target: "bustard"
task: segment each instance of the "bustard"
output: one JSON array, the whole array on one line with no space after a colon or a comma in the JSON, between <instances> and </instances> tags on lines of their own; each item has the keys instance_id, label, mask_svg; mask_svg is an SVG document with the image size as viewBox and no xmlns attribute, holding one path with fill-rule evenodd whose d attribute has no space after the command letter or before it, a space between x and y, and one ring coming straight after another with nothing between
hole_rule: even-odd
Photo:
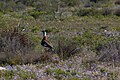
<instances>
[{"instance_id":1,"label":"bustard","mask_svg":"<svg viewBox=\"0 0 120 80\"><path fill-rule=\"evenodd\" d=\"M43 35L43 38L41 42L41 45L44 47L50 48L48 49L51 50L54 48L52 46L48 41L46 33L46 30L44 30L42 31Z\"/></svg>"}]
</instances>

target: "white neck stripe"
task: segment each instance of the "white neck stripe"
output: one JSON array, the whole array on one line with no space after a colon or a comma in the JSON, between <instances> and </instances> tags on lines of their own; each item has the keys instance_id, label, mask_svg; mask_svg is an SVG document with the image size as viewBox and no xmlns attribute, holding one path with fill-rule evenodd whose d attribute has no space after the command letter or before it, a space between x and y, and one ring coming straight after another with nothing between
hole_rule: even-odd
<instances>
[{"instance_id":1,"label":"white neck stripe","mask_svg":"<svg viewBox=\"0 0 120 80\"><path fill-rule=\"evenodd\" d=\"M46 32L44 32L44 36L46 36Z\"/></svg>"}]
</instances>

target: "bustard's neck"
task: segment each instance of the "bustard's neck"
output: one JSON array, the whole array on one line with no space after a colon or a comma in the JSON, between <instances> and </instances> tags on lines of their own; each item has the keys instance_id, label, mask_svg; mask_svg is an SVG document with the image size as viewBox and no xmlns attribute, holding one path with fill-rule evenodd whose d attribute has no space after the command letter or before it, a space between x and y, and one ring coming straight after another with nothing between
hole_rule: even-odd
<instances>
[{"instance_id":1,"label":"bustard's neck","mask_svg":"<svg viewBox=\"0 0 120 80\"><path fill-rule=\"evenodd\" d=\"M47 40L47 36L45 30L43 33L43 39L41 40Z\"/></svg>"},{"instance_id":2,"label":"bustard's neck","mask_svg":"<svg viewBox=\"0 0 120 80\"><path fill-rule=\"evenodd\" d=\"M46 36L46 32L43 32L43 37Z\"/></svg>"}]
</instances>

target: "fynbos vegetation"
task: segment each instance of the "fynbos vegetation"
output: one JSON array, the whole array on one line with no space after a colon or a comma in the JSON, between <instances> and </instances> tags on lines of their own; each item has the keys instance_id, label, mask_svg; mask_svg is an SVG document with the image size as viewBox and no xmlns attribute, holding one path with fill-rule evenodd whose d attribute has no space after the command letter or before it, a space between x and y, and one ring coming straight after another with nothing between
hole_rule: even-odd
<instances>
[{"instance_id":1,"label":"fynbos vegetation","mask_svg":"<svg viewBox=\"0 0 120 80\"><path fill-rule=\"evenodd\" d=\"M120 78L120 20L120 0L1 0L0 3L0 70L0 80L45 80L90 80L119 80ZM46 47L43 47L41 44L42 39L43 39L41 30L46 30L48 41L50 41L52 45L52 50L50 50Z\"/></svg>"}]
</instances>

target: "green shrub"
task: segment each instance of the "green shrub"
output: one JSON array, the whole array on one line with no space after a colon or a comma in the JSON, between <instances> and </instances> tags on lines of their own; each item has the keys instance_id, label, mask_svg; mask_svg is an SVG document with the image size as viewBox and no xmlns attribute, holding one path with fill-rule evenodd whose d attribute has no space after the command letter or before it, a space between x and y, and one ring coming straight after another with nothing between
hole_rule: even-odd
<instances>
[{"instance_id":1,"label":"green shrub","mask_svg":"<svg viewBox=\"0 0 120 80\"><path fill-rule=\"evenodd\" d=\"M100 2L105 2L103 3L108 2L111 0L105 0L107 1L101 0L91 0L89 1L97 3Z\"/></svg>"},{"instance_id":2,"label":"green shrub","mask_svg":"<svg viewBox=\"0 0 120 80\"><path fill-rule=\"evenodd\" d=\"M36 11L32 11L28 13L36 19L39 18L39 17L47 14L47 12L43 11L40 12Z\"/></svg>"},{"instance_id":3,"label":"green shrub","mask_svg":"<svg viewBox=\"0 0 120 80\"><path fill-rule=\"evenodd\" d=\"M120 8L116 9L115 10L114 15L119 16L120 16Z\"/></svg>"},{"instance_id":4,"label":"green shrub","mask_svg":"<svg viewBox=\"0 0 120 80\"><path fill-rule=\"evenodd\" d=\"M60 0L63 2L68 6L75 6L79 4L79 0Z\"/></svg>"},{"instance_id":5,"label":"green shrub","mask_svg":"<svg viewBox=\"0 0 120 80\"><path fill-rule=\"evenodd\" d=\"M64 76L69 77L73 76L72 75L72 73L68 71L60 69L52 69L48 68L49 69L46 69L45 73L46 71L47 75L51 75L57 79L60 80L62 79L63 80L65 79ZM78 80L78 78L76 77L72 78L69 78L69 80ZM76 73L77 73L77 72L76 71ZM53 74L54 74L54 75L53 76Z\"/></svg>"},{"instance_id":6,"label":"green shrub","mask_svg":"<svg viewBox=\"0 0 120 80\"><path fill-rule=\"evenodd\" d=\"M5 71L0 71L1 75L0 73L0 78L3 77L7 80L11 80L13 77L15 75L13 70L7 70Z\"/></svg>"},{"instance_id":7,"label":"green shrub","mask_svg":"<svg viewBox=\"0 0 120 80\"><path fill-rule=\"evenodd\" d=\"M99 52L99 54L98 57L99 55L98 60L101 61L112 61L119 62L120 60L120 55L119 51L120 47L120 42L118 41L110 41L112 42L107 42L104 44L98 46L97 48L97 52Z\"/></svg>"},{"instance_id":8,"label":"green shrub","mask_svg":"<svg viewBox=\"0 0 120 80\"><path fill-rule=\"evenodd\" d=\"M80 45L83 47L85 46L89 46L92 51L96 51L96 47L97 47L102 44L104 44L115 39L111 38L100 35L95 34L92 30L86 30L88 31L84 32L85 33L81 36L74 37L73 40L77 41L79 44Z\"/></svg>"},{"instance_id":9,"label":"green shrub","mask_svg":"<svg viewBox=\"0 0 120 80\"><path fill-rule=\"evenodd\" d=\"M117 80L119 75L117 72L110 72L110 74L108 76L108 80Z\"/></svg>"},{"instance_id":10,"label":"green shrub","mask_svg":"<svg viewBox=\"0 0 120 80\"><path fill-rule=\"evenodd\" d=\"M11 0L13 1L0 1L0 11L4 12L4 11L8 12L21 11L25 9L26 7L26 6L20 3L20 2L16 4L15 1Z\"/></svg>"},{"instance_id":11,"label":"green shrub","mask_svg":"<svg viewBox=\"0 0 120 80\"><path fill-rule=\"evenodd\" d=\"M104 8L102 11L102 15L107 16L105 15L110 15L114 12L112 10L108 8Z\"/></svg>"},{"instance_id":12,"label":"green shrub","mask_svg":"<svg viewBox=\"0 0 120 80\"><path fill-rule=\"evenodd\" d=\"M67 59L73 55L79 52L80 52L80 48L77 43L73 41L68 38L63 37L59 37L61 38L58 38L56 44L55 43L56 47L55 45L55 51L59 56L61 59Z\"/></svg>"},{"instance_id":13,"label":"green shrub","mask_svg":"<svg viewBox=\"0 0 120 80\"><path fill-rule=\"evenodd\" d=\"M116 5L120 5L120 0L116 0L115 3Z\"/></svg>"},{"instance_id":14,"label":"green shrub","mask_svg":"<svg viewBox=\"0 0 120 80\"><path fill-rule=\"evenodd\" d=\"M108 70L104 68L100 68L100 72L103 73L107 72L106 73L109 71Z\"/></svg>"},{"instance_id":15,"label":"green shrub","mask_svg":"<svg viewBox=\"0 0 120 80\"><path fill-rule=\"evenodd\" d=\"M5 62L6 60L6 63L13 64L21 64L24 57L20 57L28 53L30 53L34 50L32 49L34 45L32 41L30 41L27 35L22 33L22 32L15 28L12 30L13 29L8 29L0 31L0 35L1 33L0 38L0 54L3 53L5 53L6 57L3 58L5 58L4 61Z\"/></svg>"},{"instance_id":16,"label":"green shrub","mask_svg":"<svg viewBox=\"0 0 120 80\"><path fill-rule=\"evenodd\" d=\"M68 78L68 80L81 80L79 78L75 77L71 78Z\"/></svg>"},{"instance_id":17,"label":"green shrub","mask_svg":"<svg viewBox=\"0 0 120 80\"><path fill-rule=\"evenodd\" d=\"M76 14L79 16L92 16L101 14L101 11L96 9L91 8L89 9L80 9L78 13Z\"/></svg>"}]
</instances>

